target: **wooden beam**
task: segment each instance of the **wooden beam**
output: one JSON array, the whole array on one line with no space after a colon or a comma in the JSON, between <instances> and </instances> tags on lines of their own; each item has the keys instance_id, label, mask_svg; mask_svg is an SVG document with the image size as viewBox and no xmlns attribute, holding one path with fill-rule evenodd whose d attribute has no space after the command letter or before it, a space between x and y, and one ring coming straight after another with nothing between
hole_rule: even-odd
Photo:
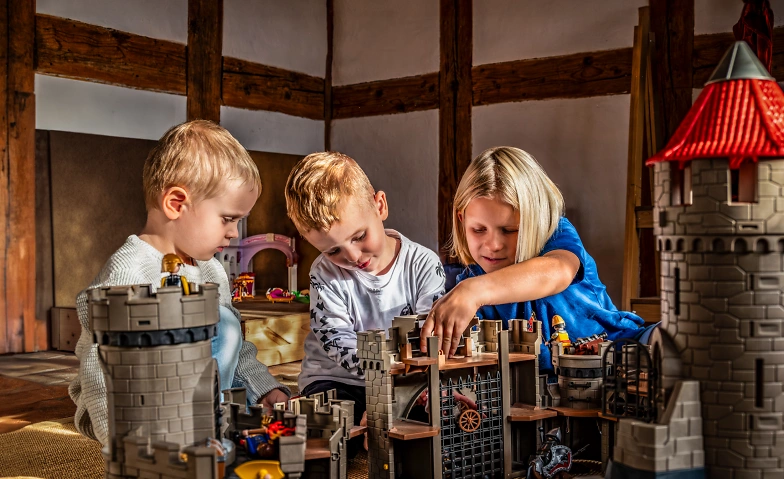
<instances>
[{"instance_id":1,"label":"wooden beam","mask_svg":"<svg viewBox=\"0 0 784 479\"><path fill-rule=\"evenodd\" d=\"M332 111L332 75L334 26L333 28L334 10L334 0L326 0L326 5L327 11L326 15L327 23L327 48L326 63L324 85L324 147L325 151L331 151L331 133Z\"/></svg>"},{"instance_id":2,"label":"wooden beam","mask_svg":"<svg viewBox=\"0 0 784 479\"><path fill-rule=\"evenodd\" d=\"M3 1L6 31L0 42L5 44L5 71L3 76L5 96L5 120L2 125L4 144L1 186L3 237L1 256L5 275L2 293L4 305L2 313L5 318L5 341L0 347L3 352L32 352L46 347L46 323L45 318L38 322L35 315L35 249L36 245L35 228L35 120L34 72L35 0ZM41 337L45 338L43 344L38 344Z\"/></svg>"},{"instance_id":3,"label":"wooden beam","mask_svg":"<svg viewBox=\"0 0 784 479\"><path fill-rule=\"evenodd\" d=\"M14 0L0 0L0 166L0 226L2 230L0 236L0 353L6 353L14 351L9 347L8 338L12 323L8 318L7 297L8 274L7 269L7 250L9 235L9 202L10 194L8 146L8 120L9 90L10 85L8 76L9 62L9 2Z\"/></svg>"},{"instance_id":4,"label":"wooden beam","mask_svg":"<svg viewBox=\"0 0 784 479\"><path fill-rule=\"evenodd\" d=\"M188 33L186 86L187 90L187 120L204 119L220 123L222 68L223 8L223 0L188 0Z\"/></svg>"},{"instance_id":5,"label":"wooden beam","mask_svg":"<svg viewBox=\"0 0 784 479\"><path fill-rule=\"evenodd\" d=\"M440 64L439 87L439 172L438 205L438 242L442 260L451 262L445 249L452 232L452 211L453 199L461 177L471 161L472 54L472 0L440 0Z\"/></svg>"},{"instance_id":6,"label":"wooden beam","mask_svg":"<svg viewBox=\"0 0 784 479\"><path fill-rule=\"evenodd\" d=\"M324 79L275 67L268 66L230 57L223 57L223 105L249 109L273 111L318 120L324 120Z\"/></svg>"},{"instance_id":7,"label":"wooden beam","mask_svg":"<svg viewBox=\"0 0 784 479\"><path fill-rule=\"evenodd\" d=\"M692 69L694 38L694 0L650 0L650 27L655 39L655 46L653 60L653 76L655 89L661 93L662 140L665 144L675 131L691 107L693 78Z\"/></svg>"},{"instance_id":8,"label":"wooden beam","mask_svg":"<svg viewBox=\"0 0 784 479\"><path fill-rule=\"evenodd\" d=\"M186 91L185 45L168 41L158 40L72 20L38 14L35 20L36 72L43 74L117 85L126 87L184 95Z\"/></svg>"},{"instance_id":9,"label":"wooden beam","mask_svg":"<svg viewBox=\"0 0 784 479\"><path fill-rule=\"evenodd\" d=\"M702 88L724 54L735 41L734 33L719 33L715 34L698 35L694 37L694 48L692 65L693 71L692 88ZM784 81L784 42L773 42L772 75L779 81ZM784 32L784 27L780 26L773 29L773 38L783 38Z\"/></svg>"},{"instance_id":10,"label":"wooden beam","mask_svg":"<svg viewBox=\"0 0 784 479\"><path fill-rule=\"evenodd\" d=\"M577 98L626 93L630 91L632 60L632 48L622 48L613 50L577 53L563 56L523 60L481 65L473 67L473 106L508 102L557 98Z\"/></svg>"},{"instance_id":11,"label":"wooden beam","mask_svg":"<svg viewBox=\"0 0 784 479\"><path fill-rule=\"evenodd\" d=\"M51 309L55 306L54 297L53 232L51 203L50 136L49 130L36 130L35 135L35 177L36 241L36 317L38 321L44 322L48 319L53 328L54 320L50 317ZM46 327L37 328L39 349L51 349Z\"/></svg>"},{"instance_id":12,"label":"wooden beam","mask_svg":"<svg viewBox=\"0 0 784 479\"><path fill-rule=\"evenodd\" d=\"M332 119L340 119L428 110L438 108L439 98L438 91L439 73L430 73L422 75L333 87L332 92Z\"/></svg>"}]
</instances>

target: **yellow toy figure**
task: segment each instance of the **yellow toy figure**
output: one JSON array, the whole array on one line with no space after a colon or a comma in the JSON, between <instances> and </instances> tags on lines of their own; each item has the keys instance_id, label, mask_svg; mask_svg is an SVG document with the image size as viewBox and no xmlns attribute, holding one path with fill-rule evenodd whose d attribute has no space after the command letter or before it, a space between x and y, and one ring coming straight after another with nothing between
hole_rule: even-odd
<instances>
[{"instance_id":1,"label":"yellow toy figure","mask_svg":"<svg viewBox=\"0 0 784 479\"><path fill-rule=\"evenodd\" d=\"M187 279L185 277L178 274L180 267L184 263L178 255L173 253L165 254L162 261L162 267L161 272L168 273L168 276L161 278L161 287L172 286L181 287L185 295L189 295L190 289Z\"/></svg>"},{"instance_id":2,"label":"yellow toy figure","mask_svg":"<svg viewBox=\"0 0 784 479\"><path fill-rule=\"evenodd\" d=\"M572 345L572 344L567 331L565 329L565 322L562 317L556 314L552 317L551 324L554 330L551 336L551 341L556 342L560 342L564 347L568 347Z\"/></svg>"}]
</instances>

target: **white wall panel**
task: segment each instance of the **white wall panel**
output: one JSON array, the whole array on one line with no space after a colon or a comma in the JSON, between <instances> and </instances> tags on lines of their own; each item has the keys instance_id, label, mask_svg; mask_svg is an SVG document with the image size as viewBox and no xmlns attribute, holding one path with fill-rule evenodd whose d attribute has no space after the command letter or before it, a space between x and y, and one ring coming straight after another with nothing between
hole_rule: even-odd
<instances>
[{"instance_id":1,"label":"white wall panel","mask_svg":"<svg viewBox=\"0 0 784 479\"><path fill-rule=\"evenodd\" d=\"M131 138L158 140L169 127L186 120L186 100L184 96L130 89L114 86L40 75L35 75L36 108L36 128L40 129L86 133Z\"/></svg>"},{"instance_id":2,"label":"white wall panel","mask_svg":"<svg viewBox=\"0 0 784 479\"><path fill-rule=\"evenodd\" d=\"M334 20L333 85L342 85L411 76L438 71L440 62L439 41L440 30L439 21L439 0L334 0Z\"/></svg>"},{"instance_id":3,"label":"white wall panel","mask_svg":"<svg viewBox=\"0 0 784 479\"><path fill-rule=\"evenodd\" d=\"M473 156L487 148L504 145L518 147L534 155L561 190L565 200L567 217L576 227L589 253L596 260L601 278L617 305L620 300L622 275L629 104L628 94L581 99L521 102L478 107L473 110Z\"/></svg>"},{"instance_id":4,"label":"white wall panel","mask_svg":"<svg viewBox=\"0 0 784 479\"><path fill-rule=\"evenodd\" d=\"M304 73L324 78L325 72L327 48L326 35L326 0L224 0L224 26L223 55L242 59Z\"/></svg>"},{"instance_id":5,"label":"white wall panel","mask_svg":"<svg viewBox=\"0 0 784 479\"><path fill-rule=\"evenodd\" d=\"M221 125L228 129L240 142L246 149L258 151L304 155L324 149L324 122L297 117L277 112L255 111L221 106Z\"/></svg>"},{"instance_id":6,"label":"white wall panel","mask_svg":"<svg viewBox=\"0 0 784 479\"><path fill-rule=\"evenodd\" d=\"M645 0L551 0L546 2L517 0L482 0L473 2L473 65L561 55L580 52L603 50L633 46L634 27L638 22L638 8L649 3Z\"/></svg>"},{"instance_id":7,"label":"white wall panel","mask_svg":"<svg viewBox=\"0 0 784 479\"><path fill-rule=\"evenodd\" d=\"M38 13L66 18L154 38L173 41L185 44L187 40L187 25L188 21L187 0L36 0L36 9Z\"/></svg>"},{"instance_id":8,"label":"white wall panel","mask_svg":"<svg viewBox=\"0 0 784 479\"><path fill-rule=\"evenodd\" d=\"M404 236L436 251L438 235L437 205L438 171L438 111L432 110L405 114L337 120L332 125L332 149L347 154L356 160L366 173L375 189L385 191L388 196L390 214L385 226L399 230Z\"/></svg>"}]
</instances>

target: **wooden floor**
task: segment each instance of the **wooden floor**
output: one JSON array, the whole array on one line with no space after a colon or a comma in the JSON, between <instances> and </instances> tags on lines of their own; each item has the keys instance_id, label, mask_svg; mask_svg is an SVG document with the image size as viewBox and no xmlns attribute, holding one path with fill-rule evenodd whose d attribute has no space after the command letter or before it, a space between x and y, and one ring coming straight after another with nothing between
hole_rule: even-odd
<instances>
[{"instance_id":1,"label":"wooden floor","mask_svg":"<svg viewBox=\"0 0 784 479\"><path fill-rule=\"evenodd\" d=\"M55 351L26 354L0 356L0 434L19 429L29 424L47 420L66 418L74 415L76 407L68 394L68 385L78 372L78 361L72 353Z\"/></svg>"}]
</instances>

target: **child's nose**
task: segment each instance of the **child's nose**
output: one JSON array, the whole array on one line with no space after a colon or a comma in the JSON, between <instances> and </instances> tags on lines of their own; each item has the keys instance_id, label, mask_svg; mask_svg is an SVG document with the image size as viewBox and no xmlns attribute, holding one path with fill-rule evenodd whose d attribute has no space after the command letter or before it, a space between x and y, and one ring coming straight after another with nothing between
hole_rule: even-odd
<instances>
[{"instance_id":1,"label":"child's nose","mask_svg":"<svg viewBox=\"0 0 784 479\"><path fill-rule=\"evenodd\" d=\"M346 258L349 262L354 263L355 263L359 260L361 256L361 252L357 249L346 249Z\"/></svg>"},{"instance_id":2,"label":"child's nose","mask_svg":"<svg viewBox=\"0 0 784 479\"><path fill-rule=\"evenodd\" d=\"M489 238L487 245L492 251L496 251L502 249L504 244L502 235L494 234Z\"/></svg>"},{"instance_id":3,"label":"child's nose","mask_svg":"<svg viewBox=\"0 0 784 479\"><path fill-rule=\"evenodd\" d=\"M231 239L235 238L239 236L238 232L238 228L237 224L234 224L229 230L226 236L227 239Z\"/></svg>"}]
</instances>

